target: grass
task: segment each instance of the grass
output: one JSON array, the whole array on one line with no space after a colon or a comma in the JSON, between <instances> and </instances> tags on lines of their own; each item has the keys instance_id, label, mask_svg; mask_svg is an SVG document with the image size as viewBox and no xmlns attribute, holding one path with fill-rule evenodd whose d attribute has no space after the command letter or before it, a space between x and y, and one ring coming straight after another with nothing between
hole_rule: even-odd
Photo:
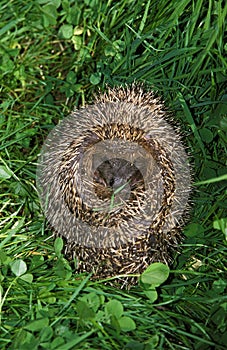
<instances>
[{"instance_id":1,"label":"grass","mask_svg":"<svg viewBox=\"0 0 227 350\"><path fill-rule=\"evenodd\" d=\"M18 350L35 349L116 349L139 350L162 349L225 349L227 340L227 289L226 270L227 256L226 145L227 136L226 53L226 22L227 4L222 0L140 1L117 1L87 0L79 2L67 0L10 1L0 0L0 20L0 102L1 106L0 125L0 230L0 302L1 318L0 349ZM194 204L189 222L184 231L185 239L182 245L182 254L177 255L167 280L155 290L157 299L140 285L134 287L128 292L106 285L104 281L91 281L89 275L75 275L73 266L62 255L62 242L52 237L42 213L35 185L37 156L49 131L76 106L84 105L92 101L93 93L107 84L116 85L141 80L159 93L173 112L185 135L185 143L191 155L194 172L195 189L192 200Z\"/></svg>"}]
</instances>

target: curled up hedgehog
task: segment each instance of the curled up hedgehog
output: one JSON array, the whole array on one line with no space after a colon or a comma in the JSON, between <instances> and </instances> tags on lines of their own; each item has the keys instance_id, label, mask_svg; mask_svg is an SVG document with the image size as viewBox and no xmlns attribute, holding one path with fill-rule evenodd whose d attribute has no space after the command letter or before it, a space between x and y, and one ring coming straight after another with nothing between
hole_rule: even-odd
<instances>
[{"instance_id":1,"label":"curled up hedgehog","mask_svg":"<svg viewBox=\"0 0 227 350\"><path fill-rule=\"evenodd\" d=\"M181 229L184 222L184 215L187 209L191 185L189 162L178 130L171 125L163 103L151 92L145 92L141 86L134 85L131 87L108 89L107 93L98 96L93 104L75 111L51 131L43 147L39 161L37 181L41 202L47 218L57 235L64 237L66 241L65 255L77 259L79 272L92 271L95 277L105 278L106 277L141 273L150 263L160 261L168 264L171 260L172 250L176 249L181 239Z\"/></svg>"}]
</instances>

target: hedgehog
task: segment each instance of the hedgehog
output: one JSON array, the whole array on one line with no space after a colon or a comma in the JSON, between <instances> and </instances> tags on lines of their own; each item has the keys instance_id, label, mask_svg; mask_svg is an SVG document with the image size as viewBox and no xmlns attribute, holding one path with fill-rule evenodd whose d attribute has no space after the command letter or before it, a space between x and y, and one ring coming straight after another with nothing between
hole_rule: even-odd
<instances>
[{"instance_id":1,"label":"hedgehog","mask_svg":"<svg viewBox=\"0 0 227 350\"><path fill-rule=\"evenodd\" d=\"M191 178L189 160L178 128L172 123L170 115L161 99L152 91L147 91L140 85L110 88L104 93L99 93L95 98L93 104L75 110L50 132L43 146L39 160L37 175L37 184L42 206L46 216L56 235L65 238L65 255L71 259L77 259L77 272L93 272L93 278L104 278L125 276L124 282L128 276L141 274L152 262L162 262L170 265L173 258L173 252L177 251L182 239L182 231L185 221L191 189Z\"/></svg>"}]
</instances>

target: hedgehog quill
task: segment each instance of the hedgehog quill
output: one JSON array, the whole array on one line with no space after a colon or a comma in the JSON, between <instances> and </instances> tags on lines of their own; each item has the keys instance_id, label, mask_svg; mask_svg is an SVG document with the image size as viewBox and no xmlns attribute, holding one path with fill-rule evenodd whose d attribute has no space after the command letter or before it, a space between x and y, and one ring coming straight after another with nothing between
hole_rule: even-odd
<instances>
[{"instance_id":1,"label":"hedgehog quill","mask_svg":"<svg viewBox=\"0 0 227 350\"><path fill-rule=\"evenodd\" d=\"M171 262L173 250L176 250L181 240L181 231L184 224L184 216L187 209L191 186L190 168L188 159L178 130L171 125L168 118L168 113L160 99L156 98L153 92L145 92L141 86L134 85L130 87L121 87L110 89L104 94L97 96L93 104L74 111L50 132L42 149L37 172L37 185L44 212L55 233L66 239L65 255L78 260L78 272L93 271L94 277L103 278L124 275L135 274L142 273L149 264L159 261L167 264Z\"/></svg>"}]
</instances>

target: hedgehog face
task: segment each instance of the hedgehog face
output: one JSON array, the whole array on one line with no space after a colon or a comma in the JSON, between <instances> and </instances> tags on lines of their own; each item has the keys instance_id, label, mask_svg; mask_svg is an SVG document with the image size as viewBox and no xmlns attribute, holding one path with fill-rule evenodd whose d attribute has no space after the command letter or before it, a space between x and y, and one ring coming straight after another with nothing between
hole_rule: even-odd
<instances>
[{"instance_id":1,"label":"hedgehog face","mask_svg":"<svg viewBox=\"0 0 227 350\"><path fill-rule=\"evenodd\" d=\"M108 198L110 199L112 195L115 195L115 201L118 197L124 201L133 196L131 192L136 190L139 186L144 185L143 177L140 171L134 164L130 164L127 160L118 158L112 158L101 163L94 173L94 177L93 179L95 187L96 192L98 188L98 195L101 198Z\"/></svg>"}]
</instances>

